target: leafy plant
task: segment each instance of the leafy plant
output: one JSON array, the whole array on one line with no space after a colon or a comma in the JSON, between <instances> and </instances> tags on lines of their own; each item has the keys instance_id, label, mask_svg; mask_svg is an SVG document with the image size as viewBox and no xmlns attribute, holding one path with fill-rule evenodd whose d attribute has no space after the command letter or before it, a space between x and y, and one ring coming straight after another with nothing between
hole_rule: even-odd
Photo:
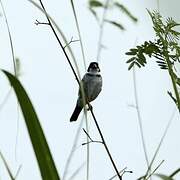
<instances>
[{"instance_id":1,"label":"leafy plant","mask_svg":"<svg viewBox=\"0 0 180 180\"><path fill-rule=\"evenodd\" d=\"M136 47L129 50L130 51L125 54L131 56L131 57L126 63L130 64L129 65L128 69L130 70L134 65L140 68L148 63L147 62L147 57L151 58L151 56L155 58L158 65L161 69L167 70L171 78L175 95L175 97L173 96L171 92L167 92L176 104L179 110L180 110L180 102L179 93L177 87L178 86L180 86L180 79L177 74L176 70L175 65L180 62L180 47L178 43L180 32L174 29L180 25L179 23L175 22L172 18L168 18L164 21L162 17L158 12L154 11L152 12L148 11L153 23L153 28L155 32L156 36L155 40L153 41L146 41L141 45L136 46Z\"/></svg>"}]
</instances>

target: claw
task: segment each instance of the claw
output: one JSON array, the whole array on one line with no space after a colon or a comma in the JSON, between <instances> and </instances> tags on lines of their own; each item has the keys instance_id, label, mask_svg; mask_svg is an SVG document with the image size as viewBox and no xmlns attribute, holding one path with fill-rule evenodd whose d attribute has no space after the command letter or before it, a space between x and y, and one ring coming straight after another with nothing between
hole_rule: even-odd
<instances>
[{"instance_id":1,"label":"claw","mask_svg":"<svg viewBox=\"0 0 180 180\"><path fill-rule=\"evenodd\" d=\"M89 111L93 109L92 105L90 103L87 109L87 111Z\"/></svg>"}]
</instances>

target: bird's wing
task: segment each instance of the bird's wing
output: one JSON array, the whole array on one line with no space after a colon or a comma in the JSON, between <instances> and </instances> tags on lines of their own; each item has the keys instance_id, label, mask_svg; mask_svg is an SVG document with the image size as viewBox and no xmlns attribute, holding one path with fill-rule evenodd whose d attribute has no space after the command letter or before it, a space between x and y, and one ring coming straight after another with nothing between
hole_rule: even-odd
<instances>
[{"instance_id":1,"label":"bird's wing","mask_svg":"<svg viewBox=\"0 0 180 180\"><path fill-rule=\"evenodd\" d=\"M85 74L81 81L81 83L84 89L85 94L86 93L88 89L88 86L89 82L88 84L89 80L87 74ZM78 92L80 98L81 97L82 97L81 89L79 86L79 94Z\"/></svg>"}]
</instances>

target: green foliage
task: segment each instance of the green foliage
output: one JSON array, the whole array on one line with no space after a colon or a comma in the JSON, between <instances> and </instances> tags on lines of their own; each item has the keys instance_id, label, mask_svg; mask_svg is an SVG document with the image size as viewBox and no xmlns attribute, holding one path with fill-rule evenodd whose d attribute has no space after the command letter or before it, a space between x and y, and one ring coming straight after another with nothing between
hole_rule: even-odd
<instances>
[{"instance_id":1,"label":"green foliage","mask_svg":"<svg viewBox=\"0 0 180 180\"><path fill-rule=\"evenodd\" d=\"M121 30L125 30L125 28L123 27L124 26L119 23L114 21L108 20L104 20L107 22L115 26Z\"/></svg>"},{"instance_id":2,"label":"green foliage","mask_svg":"<svg viewBox=\"0 0 180 180\"><path fill-rule=\"evenodd\" d=\"M89 7L92 8L103 7L103 3L99 2L101 1L93 0L89 0Z\"/></svg>"},{"instance_id":3,"label":"green foliage","mask_svg":"<svg viewBox=\"0 0 180 180\"><path fill-rule=\"evenodd\" d=\"M16 77L4 70L3 71L3 72L6 76L11 84L14 90L16 95L23 114L28 131L31 140L38 164L40 169L41 175L43 180L58 180L60 179L57 171L48 145L39 120L36 113L34 108L26 92L20 82Z\"/></svg>"},{"instance_id":4,"label":"green foliage","mask_svg":"<svg viewBox=\"0 0 180 180\"><path fill-rule=\"evenodd\" d=\"M175 30L176 27L180 25L180 24L175 22L172 18L167 18L164 22L162 17L158 12L154 11L152 12L148 11L149 14L152 20L154 30L156 35L156 40L155 38L154 42L150 41L145 41L144 44L137 46L136 47L129 50L130 51L125 54L131 56L129 60L126 63L130 64L128 68L129 70L135 65L139 67L145 66L146 62L147 62L146 57L152 57L156 58L156 61L160 68L163 69L168 70L168 72L171 78L176 98L174 97L173 96L171 92L167 92L176 104L180 112L180 99L178 90L176 85L180 86L180 78L177 76L175 66L175 62L180 62L180 47L178 44L180 33L179 31Z\"/></svg>"},{"instance_id":5,"label":"green foliage","mask_svg":"<svg viewBox=\"0 0 180 180\"><path fill-rule=\"evenodd\" d=\"M115 2L114 5L118 8L129 17L132 21L137 22L138 20L135 16L131 14L131 12L127 9L128 8L118 2Z\"/></svg>"},{"instance_id":6,"label":"green foliage","mask_svg":"<svg viewBox=\"0 0 180 180\"><path fill-rule=\"evenodd\" d=\"M144 44L140 45L141 46L136 46L136 48L130 49L131 50L125 54L128 55L133 56L133 59L132 57L126 62L130 64L129 67L130 70L133 66L138 64L138 67L145 66L146 62L146 55L150 57L154 57L158 60L155 62L157 62L161 69L168 69L167 62L168 64L169 63L172 67L176 61L180 62L179 60L180 54L180 47L178 44L177 40L179 40L180 32L174 30L173 28L180 25L180 24L176 23L172 18L166 18L168 19L164 22L163 23L162 17L159 13L155 11L151 13L152 12L148 11L151 17L153 23L153 27L156 34L156 38L154 42L150 41L145 41ZM168 62L167 61L168 58Z\"/></svg>"},{"instance_id":7,"label":"green foliage","mask_svg":"<svg viewBox=\"0 0 180 180\"><path fill-rule=\"evenodd\" d=\"M143 66L147 63L146 58L146 56L151 57L155 57L159 60L156 61L162 70L163 69L167 69L167 65L162 56L161 49L161 43L159 40L154 42L150 41L145 41L144 44L136 46L136 48L133 48L129 50L130 51L125 54L131 56L133 56L125 63L129 63L130 64L128 69L130 70L133 66L133 65L137 65L139 68Z\"/></svg>"},{"instance_id":8,"label":"green foliage","mask_svg":"<svg viewBox=\"0 0 180 180\"><path fill-rule=\"evenodd\" d=\"M99 21L98 13L97 12L97 8L100 9L98 8L109 10L113 8L117 8L122 12L134 22L137 22L138 20L128 9L128 8L121 4L117 1L113 2L112 0L106 0L104 4L100 1L96 0L89 0L88 3L89 9L96 19L97 20ZM121 30L125 30L124 26L120 23L118 21L119 17L117 20L111 20L107 19L104 21L114 26L119 28ZM107 3L108 2L110 3Z\"/></svg>"}]
</instances>

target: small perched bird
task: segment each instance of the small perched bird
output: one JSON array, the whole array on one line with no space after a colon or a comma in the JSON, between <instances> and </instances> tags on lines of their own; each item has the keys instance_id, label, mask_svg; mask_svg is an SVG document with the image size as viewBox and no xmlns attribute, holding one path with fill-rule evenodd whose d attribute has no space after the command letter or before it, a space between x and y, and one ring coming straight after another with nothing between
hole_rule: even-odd
<instances>
[{"instance_id":1,"label":"small perched bird","mask_svg":"<svg viewBox=\"0 0 180 180\"><path fill-rule=\"evenodd\" d=\"M94 100L98 96L101 91L102 87L102 78L100 74L100 70L99 66L97 62L91 62L88 68L87 73L86 73L81 81L82 85L83 85L86 102L87 105L87 101L90 102ZM84 106L83 98L82 95L80 87L79 90L79 94L76 105L75 109L70 119L70 122L75 121L77 120L80 113Z\"/></svg>"}]
</instances>

